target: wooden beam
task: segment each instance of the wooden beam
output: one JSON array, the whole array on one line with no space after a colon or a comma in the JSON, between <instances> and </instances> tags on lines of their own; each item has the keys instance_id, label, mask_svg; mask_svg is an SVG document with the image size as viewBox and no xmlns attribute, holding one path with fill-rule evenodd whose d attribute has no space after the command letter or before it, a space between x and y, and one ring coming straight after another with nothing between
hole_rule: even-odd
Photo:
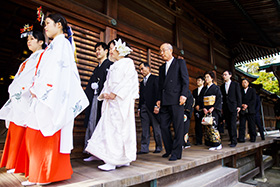
<instances>
[{"instance_id":1,"label":"wooden beam","mask_svg":"<svg viewBox=\"0 0 280 187\"><path fill-rule=\"evenodd\" d=\"M242 14L251 25L259 34L264 41L266 42L269 47L275 47L275 46L268 36L265 33L256 23L251 17L248 13L243 7L237 0L230 0L230 1Z\"/></svg>"}]
</instances>

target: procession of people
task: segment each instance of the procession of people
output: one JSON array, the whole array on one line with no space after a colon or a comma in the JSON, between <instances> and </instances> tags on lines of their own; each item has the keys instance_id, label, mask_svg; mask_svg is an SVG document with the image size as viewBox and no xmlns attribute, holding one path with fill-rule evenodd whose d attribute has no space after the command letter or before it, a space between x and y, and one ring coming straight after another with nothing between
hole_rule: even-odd
<instances>
[{"instance_id":1,"label":"procession of people","mask_svg":"<svg viewBox=\"0 0 280 187\"><path fill-rule=\"evenodd\" d=\"M131 46L122 38L116 38L108 43L100 42L96 43L94 47L98 64L89 80L85 90L83 90L74 54L72 31L62 14L54 13L45 17L44 36L42 31L33 31L27 35L27 45L32 54L21 65L8 89L9 98L0 111L0 119L5 120L8 131L0 167L6 167L8 173L24 173L28 180L22 182L22 186L35 185L44 185L54 182L70 179L73 172L70 160L70 154L73 147L73 137L74 119L84 111L85 115L84 123L85 131L84 152L87 156L85 162L100 160L105 163L97 167L103 171L111 171L121 167L128 167L137 159L137 155L149 154L151 127L155 145L153 153L158 154L164 150L162 157L171 161L181 160L184 149L190 147L189 131L192 114L194 112L195 128L195 140L194 145L200 145L204 142L210 151L222 150L222 141L218 128L220 119L225 119L230 139L229 146L233 148L239 143L245 143L246 121L248 121L250 142L256 142L256 122L255 118L257 97L255 89L251 88L247 79L242 79L242 87L236 82L232 80L232 74L229 70L225 70L222 76L225 83L220 86L215 83L216 77L214 71L207 71L202 75L198 75L196 79L197 88L192 91L188 88L190 83L186 60L174 56L172 43L163 43L159 48L159 54L164 62L159 68L158 75L152 74L150 63L142 62L138 70L129 54L133 52ZM137 153L136 130L135 117L140 117L142 130L140 149ZM135 114L135 103L139 98L138 111ZM46 47L45 36L51 41ZM139 84L138 71L143 78ZM236 124L238 115L240 122L239 129ZM260 129L264 141L263 129Z\"/></svg>"}]
</instances>

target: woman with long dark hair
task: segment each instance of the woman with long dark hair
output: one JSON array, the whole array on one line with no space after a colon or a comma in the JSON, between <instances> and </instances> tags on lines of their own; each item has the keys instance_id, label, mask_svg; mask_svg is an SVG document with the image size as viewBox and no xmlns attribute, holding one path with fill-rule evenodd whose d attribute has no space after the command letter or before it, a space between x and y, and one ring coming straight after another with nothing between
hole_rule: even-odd
<instances>
[{"instance_id":1,"label":"woman with long dark hair","mask_svg":"<svg viewBox=\"0 0 280 187\"><path fill-rule=\"evenodd\" d=\"M46 17L45 24L45 34L53 40L42 54L36 67L34 81L30 91L32 95L32 103L29 118L27 122L26 137L26 145L29 158L29 180L22 182L22 185L31 185L36 184L40 185L63 180L70 179L73 172L70 160L70 153L73 147L73 134L74 119L88 104L88 100L82 88L74 56L74 52L70 43L65 37L64 33L67 32L68 36L72 36L71 30L67 25L66 19L61 14L51 14Z\"/></svg>"}]
</instances>

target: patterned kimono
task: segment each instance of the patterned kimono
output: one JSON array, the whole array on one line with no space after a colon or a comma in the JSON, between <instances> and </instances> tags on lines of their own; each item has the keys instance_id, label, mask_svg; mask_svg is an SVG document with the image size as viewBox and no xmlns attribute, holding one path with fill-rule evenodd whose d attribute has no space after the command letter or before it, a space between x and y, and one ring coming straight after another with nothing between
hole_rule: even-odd
<instances>
[{"instance_id":1,"label":"patterned kimono","mask_svg":"<svg viewBox=\"0 0 280 187\"><path fill-rule=\"evenodd\" d=\"M212 113L212 115L214 118L214 124L212 125L204 125L204 130L205 134L204 135L205 141L205 145L213 147L216 147L220 145L221 144L221 140L219 132L217 129L218 125L219 118L221 114L222 104L222 97L220 89L217 85L213 84L208 88L208 86L204 87L202 91L203 95L203 108L205 108L208 110L212 107L214 107L214 109Z\"/></svg>"}]
</instances>

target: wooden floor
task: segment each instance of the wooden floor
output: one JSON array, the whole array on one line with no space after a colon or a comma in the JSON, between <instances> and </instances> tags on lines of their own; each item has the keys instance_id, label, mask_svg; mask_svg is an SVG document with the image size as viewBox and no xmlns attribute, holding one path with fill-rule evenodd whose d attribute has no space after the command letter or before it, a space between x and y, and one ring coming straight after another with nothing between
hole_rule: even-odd
<instances>
[{"instance_id":1,"label":"wooden floor","mask_svg":"<svg viewBox=\"0 0 280 187\"><path fill-rule=\"evenodd\" d=\"M55 186L101 186L126 186L139 184L169 175L196 167L208 163L224 158L234 154L239 153L265 145L273 143L273 138L267 137L265 141L261 141L259 136L254 144L249 142L239 144L234 148L230 148L228 145L229 142L223 142L223 149L209 152L208 147L202 145L200 146L190 146L192 148L184 149L182 159L174 162L168 161L169 160L160 156L164 153L155 154L151 152L149 154L137 156L137 160L132 163L130 167L125 167L119 168L114 171L107 172L101 171L96 167L104 162L100 161L85 162L81 159L72 159L72 164L74 172L71 179L69 180L53 183L49 185L50 187ZM21 186L21 181L25 181L27 179L21 174L7 174L5 168L0 168L0 186L14 187Z\"/></svg>"}]
</instances>

